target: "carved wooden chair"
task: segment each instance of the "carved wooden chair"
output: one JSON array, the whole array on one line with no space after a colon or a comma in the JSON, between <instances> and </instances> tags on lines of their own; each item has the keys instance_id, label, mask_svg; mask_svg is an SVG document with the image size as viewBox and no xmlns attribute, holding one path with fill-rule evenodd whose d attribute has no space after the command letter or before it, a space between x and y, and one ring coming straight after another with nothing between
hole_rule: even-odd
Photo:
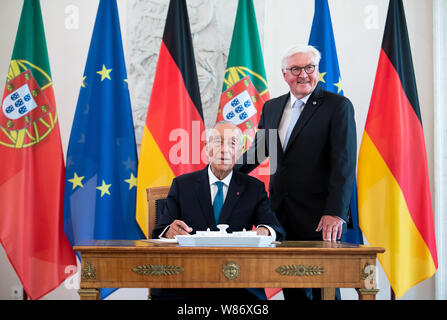
<instances>
[{"instance_id":1,"label":"carved wooden chair","mask_svg":"<svg viewBox=\"0 0 447 320\"><path fill-rule=\"evenodd\" d=\"M148 214L148 238L151 238L152 232L157 222L160 215L161 215L165 205L170 186L164 186L158 187L147 188ZM148 288L148 299L151 300L151 290L152 289Z\"/></svg>"},{"instance_id":2,"label":"carved wooden chair","mask_svg":"<svg viewBox=\"0 0 447 320\"><path fill-rule=\"evenodd\" d=\"M158 220L158 217L161 215L165 205L170 186L164 186L158 187L147 188L148 214L148 237L150 238L153 230Z\"/></svg>"}]
</instances>

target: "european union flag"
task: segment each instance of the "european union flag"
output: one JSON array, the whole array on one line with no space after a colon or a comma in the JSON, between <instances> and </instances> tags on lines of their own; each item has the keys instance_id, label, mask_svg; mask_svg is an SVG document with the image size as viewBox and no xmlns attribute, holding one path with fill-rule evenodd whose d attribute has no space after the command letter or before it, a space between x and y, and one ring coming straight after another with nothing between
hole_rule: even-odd
<instances>
[{"instance_id":1,"label":"european union flag","mask_svg":"<svg viewBox=\"0 0 447 320\"><path fill-rule=\"evenodd\" d=\"M101 240L120 239L125 240L140 239L144 237L135 219L136 194L137 154L125 63L116 0L101 0L99 5L74 119L68 148L65 184L64 217L64 230L71 244L75 245L84 240ZM101 298L109 294L106 290L101 290Z\"/></svg>"},{"instance_id":2,"label":"european union flag","mask_svg":"<svg viewBox=\"0 0 447 320\"><path fill-rule=\"evenodd\" d=\"M327 0L315 0L315 12L309 42L309 44L317 48L322 53L322 58L319 65L320 77L319 83L322 88L328 91L343 95L343 90L339 68L336 48L331 19L330 12ZM359 244L363 244L363 239L358 222L358 212L357 191L356 182L354 182L354 186L350 204L350 215L351 219L348 224L347 232L342 236L342 241Z\"/></svg>"}]
</instances>

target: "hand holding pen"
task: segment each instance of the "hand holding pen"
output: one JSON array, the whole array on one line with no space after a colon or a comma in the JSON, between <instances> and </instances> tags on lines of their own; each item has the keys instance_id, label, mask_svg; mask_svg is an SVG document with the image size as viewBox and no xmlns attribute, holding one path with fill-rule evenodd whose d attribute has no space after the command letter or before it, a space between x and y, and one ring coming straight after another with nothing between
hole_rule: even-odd
<instances>
[{"instance_id":1,"label":"hand holding pen","mask_svg":"<svg viewBox=\"0 0 447 320\"><path fill-rule=\"evenodd\" d=\"M165 235L166 238L173 239L175 235L188 235L193 230L186 223L180 220L174 220L171 224Z\"/></svg>"}]
</instances>

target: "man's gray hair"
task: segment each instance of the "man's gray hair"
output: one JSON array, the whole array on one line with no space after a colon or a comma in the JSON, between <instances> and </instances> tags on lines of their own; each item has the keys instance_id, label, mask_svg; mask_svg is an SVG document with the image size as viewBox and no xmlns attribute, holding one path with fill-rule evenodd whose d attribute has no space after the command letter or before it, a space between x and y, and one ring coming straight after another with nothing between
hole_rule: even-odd
<instances>
[{"instance_id":1,"label":"man's gray hair","mask_svg":"<svg viewBox=\"0 0 447 320\"><path fill-rule=\"evenodd\" d=\"M243 133L241 129L230 121L226 120L222 120L216 123L215 123L211 130L211 131L217 127L218 125L227 124L234 126L235 129L238 133L238 138L239 136L238 142L240 147L244 146L243 145ZM207 138L207 142L208 144L210 139L212 135L212 134L210 133Z\"/></svg>"},{"instance_id":2,"label":"man's gray hair","mask_svg":"<svg viewBox=\"0 0 447 320\"><path fill-rule=\"evenodd\" d=\"M292 56L298 53L308 53L312 54L313 58L313 63L318 67L321 57L321 53L314 47L310 45L297 44L299 45L294 45L287 48L283 55L282 61L282 67L284 71L287 67L287 59Z\"/></svg>"}]
</instances>

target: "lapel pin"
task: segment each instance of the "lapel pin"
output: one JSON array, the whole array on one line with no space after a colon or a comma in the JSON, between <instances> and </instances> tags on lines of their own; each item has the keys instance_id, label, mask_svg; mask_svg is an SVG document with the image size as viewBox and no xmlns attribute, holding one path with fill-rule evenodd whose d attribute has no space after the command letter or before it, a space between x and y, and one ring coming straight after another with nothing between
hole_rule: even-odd
<instances>
[{"instance_id":1,"label":"lapel pin","mask_svg":"<svg viewBox=\"0 0 447 320\"><path fill-rule=\"evenodd\" d=\"M236 195L239 196L241 194L238 192L236 192Z\"/></svg>"},{"instance_id":2,"label":"lapel pin","mask_svg":"<svg viewBox=\"0 0 447 320\"><path fill-rule=\"evenodd\" d=\"M313 101L313 105L316 105L318 103L315 101Z\"/></svg>"}]
</instances>

